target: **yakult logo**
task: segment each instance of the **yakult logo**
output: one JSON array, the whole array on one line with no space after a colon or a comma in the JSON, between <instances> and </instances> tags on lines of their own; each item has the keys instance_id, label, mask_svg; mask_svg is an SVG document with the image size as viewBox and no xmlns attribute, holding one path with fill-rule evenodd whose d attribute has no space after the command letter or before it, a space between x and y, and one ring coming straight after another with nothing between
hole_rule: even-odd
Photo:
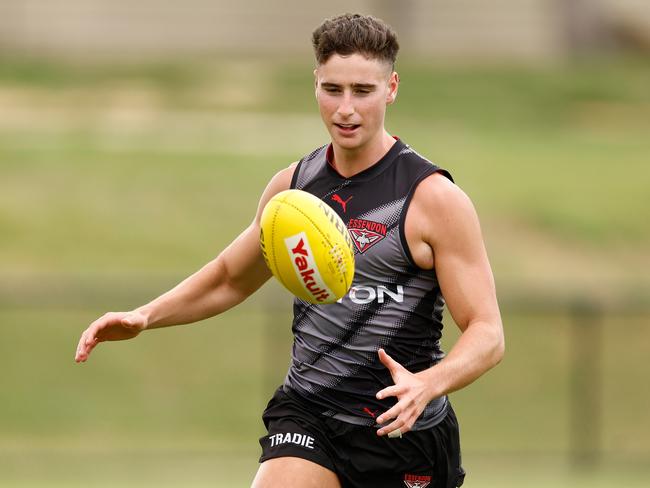
<instances>
[{"instance_id":1,"label":"yakult logo","mask_svg":"<svg viewBox=\"0 0 650 488\"><path fill-rule=\"evenodd\" d=\"M289 253L296 275L305 289L317 302L321 302L333 295L322 278L318 270L311 247L305 233L301 233L285 238L285 245Z\"/></svg>"}]
</instances>

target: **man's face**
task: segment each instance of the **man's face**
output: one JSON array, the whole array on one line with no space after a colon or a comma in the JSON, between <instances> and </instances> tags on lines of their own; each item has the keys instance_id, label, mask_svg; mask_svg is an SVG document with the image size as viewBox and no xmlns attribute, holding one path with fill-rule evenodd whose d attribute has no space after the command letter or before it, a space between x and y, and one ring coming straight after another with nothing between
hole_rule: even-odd
<instances>
[{"instance_id":1,"label":"man's face","mask_svg":"<svg viewBox=\"0 0 650 488\"><path fill-rule=\"evenodd\" d=\"M369 59L360 54L345 56L334 54L315 70L316 96L322 118L334 144L343 149L353 151L362 149L368 145L379 142L384 132L384 119L387 104L393 103L397 93L398 77L384 61Z\"/></svg>"}]
</instances>

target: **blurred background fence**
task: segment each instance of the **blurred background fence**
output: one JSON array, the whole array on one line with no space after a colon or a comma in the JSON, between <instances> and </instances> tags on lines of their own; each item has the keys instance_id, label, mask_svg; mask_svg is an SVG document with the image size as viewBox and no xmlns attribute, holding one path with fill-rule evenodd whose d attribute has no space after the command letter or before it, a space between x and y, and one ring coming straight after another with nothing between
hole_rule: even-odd
<instances>
[{"instance_id":1,"label":"blurred background fence","mask_svg":"<svg viewBox=\"0 0 650 488\"><path fill-rule=\"evenodd\" d=\"M356 10L381 16L397 27L404 50L398 66L402 81L398 103L389 110L388 129L451 172L478 208L498 287L507 335L507 357L498 368L452 398L461 423L469 487L647 486L650 475L650 398L646 365L650 352L650 191L649 3L630 0L500 0L489 5L477 0L305 2L140 2L3 0L0 9L0 486L247 486L255 470L261 409L286 371L290 346L290 298L272 281L241 307L201 324L151 332L131 343L103 345L87 365L74 365L72 358L80 330L106 310L133 308L168 289L221 250L252 218L259 195L272 174L327 140L313 100L310 31L325 17ZM452 321L446 318L445 345L447 351L458 336Z\"/></svg>"}]
</instances>

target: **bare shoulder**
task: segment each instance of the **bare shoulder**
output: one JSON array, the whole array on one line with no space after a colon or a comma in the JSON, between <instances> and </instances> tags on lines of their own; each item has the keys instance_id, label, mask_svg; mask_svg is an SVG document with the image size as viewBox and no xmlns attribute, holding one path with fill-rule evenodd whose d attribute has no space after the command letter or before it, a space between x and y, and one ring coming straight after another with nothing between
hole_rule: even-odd
<instances>
[{"instance_id":1,"label":"bare shoulder","mask_svg":"<svg viewBox=\"0 0 650 488\"><path fill-rule=\"evenodd\" d=\"M433 268L438 250L446 245L462 246L469 240L481 239L478 218L472 202L463 190L443 175L439 173L435 173L422 181L416 189L407 214L405 226L407 241L416 264L426 269Z\"/></svg>"},{"instance_id":2,"label":"bare shoulder","mask_svg":"<svg viewBox=\"0 0 650 488\"><path fill-rule=\"evenodd\" d=\"M277 172L272 178L266 188L277 189L276 193L290 188L291 181L294 173L297 166L298 162L294 162L287 167Z\"/></svg>"},{"instance_id":3,"label":"bare shoulder","mask_svg":"<svg viewBox=\"0 0 650 488\"><path fill-rule=\"evenodd\" d=\"M465 211L474 209L472 202L465 192L458 186L441 173L434 173L422 181L418 186L413 197L413 204L430 212L434 211L435 215L430 215L433 217L443 217Z\"/></svg>"},{"instance_id":4,"label":"bare shoulder","mask_svg":"<svg viewBox=\"0 0 650 488\"><path fill-rule=\"evenodd\" d=\"M256 216L256 221L259 221L263 209L271 198L282 191L290 189L292 179L298 162L294 162L287 167L279 171L272 177L261 196Z\"/></svg>"}]
</instances>

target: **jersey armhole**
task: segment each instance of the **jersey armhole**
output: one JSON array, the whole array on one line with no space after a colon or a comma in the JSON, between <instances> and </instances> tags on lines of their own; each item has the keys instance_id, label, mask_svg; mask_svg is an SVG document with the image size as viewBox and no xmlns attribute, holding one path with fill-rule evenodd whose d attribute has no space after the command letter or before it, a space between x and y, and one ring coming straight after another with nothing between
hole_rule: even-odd
<instances>
[{"instance_id":1,"label":"jersey armhole","mask_svg":"<svg viewBox=\"0 0 650 488\"><path fill-rule=\"evenodd\" d=\"M311 153L301 159L296 166L295 170L293 174L291 182L290 189L302 189L297 187L300 173L303 163L308 162L314 159L322 150L328 146L327 144L316 149ZM303 182L303 188L307 182ZM304 168L307 172L308 167Z\"/></svg>"},{"instance_id":2,"label":"jersey armhole","mask_svg":"<svg viewBox=\"0 0 650 488\"><path fill-rule=\"evenodd\" d=\"M410 264L417 269L421 268L415 263L406 238L405 229L405 224L407 212L417 187L424 179L433 174L440 173L454 183L454 181L451 175L448 171L433 165L425 170L416 178L408 192L400 217L399 224L399 231L400 239L405 256Z\"/></svg>"},{"instance_id":3,"label":"jersey armhole","mask_svg":"<svg viewBox=\"0 0 650 488\"><path fill-rule=\"evenodd\" d=\"M296 186L298 179L299 174L304 158L299 161L294 170L291 181L290 185L290 189L296 189Z\"/></svg>"}]
</instances>

